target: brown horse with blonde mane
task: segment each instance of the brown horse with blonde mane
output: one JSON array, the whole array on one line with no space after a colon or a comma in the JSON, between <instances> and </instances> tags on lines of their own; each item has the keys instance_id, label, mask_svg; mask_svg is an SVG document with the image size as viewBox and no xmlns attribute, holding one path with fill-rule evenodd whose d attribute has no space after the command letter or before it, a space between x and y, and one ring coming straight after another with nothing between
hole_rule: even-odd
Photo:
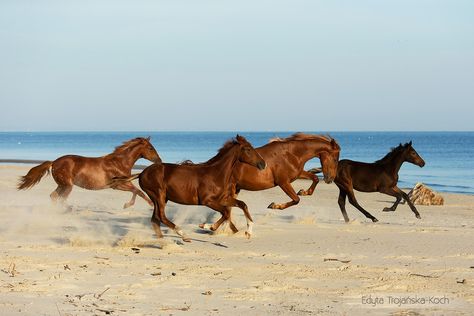
<instances>
[{"instance_id":1,"label":"brown horse with blonde mane","mask_svg":"<svg viewBox=\"0 0 474 316\"><path fill-rule=\"evenodd\" d=\"M234 191L237 195L241 189L252 191L257 191L279 186L292 200L286 203L280 204L271 203L268 208L281 210L299 203L300 199L298 195L312 195L319 180L315 173L308 172L303 169L306 162L311 159L317 157L320 159L325 183L331 183L336 176L340 147L334 139L328 136L306 134L302 133L296 133L291 136L286 138L272 138L269 143L261 147L256 148L257 153L265 160L267 167L264 171L258 171L246 164L238 163L234 171L235 183ZM297 194L290 183L297 179L308 179L312 180L311 186L306 190L301 189ZM211 227L216 230L221 223L217 222ZM205 223L200 226L205 228Z\"/></svg>"},{"instance_id":2,"label":"brown horse with blonde mane","mask_svg":"<svg viewBox=\"0 0 474 316\"><path fill-rule=\"evenodd\" d=\"M167 200L186 205L204 205L216 211L221 213L221 217L211 229L214 230L226 220L234 233L238 231L230 218L230 207L239 207L243 211L247 221L247 238L251 235L253 222L246 204L242 201L236 199L233 189L235 182L233 172L238 164L245 164L257 172L264 169L266 165L264 160L244 137L237 135L236 138L225 143L216 156L203 163L195 164L189 161L179 164L162 163L149 166L141 173L128 178L117 178L111 183L119 183L139 178L140 187L146 192L154 204L154 210L151 220L152 226L158 238L163 238L159 223L163 223L173 230L187 242L191 240L184 235L183 231L166 217L165 208Z\"/></svg>"},{"instance_id":3,"label":"brown horse with blonde mane","mask_svg":"<svg viewBox=\"0 0 474 316\"><path fill-rule=\"evenodd\" d=\"M123 143L121 146L116 147L113 153L100 157L86 157L75 155L65 155L53 161L46 161L39 165L30 169L28 173L20 179L18 186L18 190L22 190L30 188L39 182L43 176L51 171L53 177L58 186L51 194L50 196L53 201L60 200L65 201L71 192L74 185L91 190L97 190L109 188L124 191L129 191L133 193L131 200L124 205L124 209L131 206L135 203L136 196L138 195L144 199L153 207L153 204L143 193L130 182L124 182L110 187L109 182L115 177L124 177L131 176L131 170L133 166L138 159L143 158L153 162L161 162L161 159L153 146L150 142L150 137L147 138L136 138Z\"/></svg>"}]
</instances>

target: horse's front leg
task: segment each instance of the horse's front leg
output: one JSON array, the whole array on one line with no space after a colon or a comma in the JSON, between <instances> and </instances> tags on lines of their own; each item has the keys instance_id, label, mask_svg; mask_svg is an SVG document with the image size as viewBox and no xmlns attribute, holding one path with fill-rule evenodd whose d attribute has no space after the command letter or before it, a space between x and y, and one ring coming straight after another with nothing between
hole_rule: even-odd
<instances>
[{"instance_id":1,"label":"horse's front leg","mask_svg":"<svg viewBox=\"0 0 474 316\"><path fill-rule=\"evenodd\" d=\"M316 174L303 170L299 176L299 179L307 179L312 180L312 184L311 185L307 190L301 189L297 194L301 196L305 196L312 195L319 181L319 179Z\"/></svg>"},{"instance_id":2,"label":"horse's front leg","mask_svg":"<svg viewBox=\"0 0 474 316\"><path fill-rule=\"evenodd\" d=\"M398 193L408 204L410 207L413 213L415 214L416 218L421 219L421 217L415 206L413 204L409 197L406 193L396 186L393 188L394 192Z\"/></svg>"},{"instance_id":3,"label":"horse's front leg","mask_svg":"<svg viewBox=\"0 0 474 316\"><path fill-rule=\"evenodd\" d=\"M300 200L299 196L298 196L289 182L284 183L278 185L292 200L292 201L286 203L280 204L275 204L273 201L268 207L268 208L273 209L278 209L282 210L294 205L298 204Z\"/></svg>"},{"instance_id":4,"label":"horse's front leg","mask_svg":"<svg viewBox=\"0 0 474 316\"><path fill-rule=\"evenodd\" d=\"M205 204L205 205L214 210L222 214L221 218L218 220L213 224L209 226L206 225L208 224L200 224L199 227L204 229L208 228L213 231L215 231L220 227L223 222L227 220L229 222L229 226L233 232L234 233L238 232L238 229L237 229L232 221L231 216L231 206L228 206L216 201L210 201L206 203Z\"/></svg>"}]
</instances>

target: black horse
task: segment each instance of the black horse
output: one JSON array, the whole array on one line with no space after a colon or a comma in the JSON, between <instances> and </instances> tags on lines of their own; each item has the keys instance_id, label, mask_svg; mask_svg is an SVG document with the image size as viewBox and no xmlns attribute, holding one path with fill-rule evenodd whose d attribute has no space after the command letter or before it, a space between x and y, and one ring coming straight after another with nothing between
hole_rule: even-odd
<instances>
[{"instance_id":1,"label":"black horse","mask_svg":"<svg viewBox=\"0 0 474 316\"><path fill-rule=\"evenodd\" d=\"M398 177L398 172L402 164L406 161L422 167L426 164L412 146L412 141L403 145L401 144L392 150L383 158L373 163L367 163L348 160L341 160L338 164L337 176L334 180L340 191L338 201L345 222L349 221L345 206L347 196L350 203L366 216L374 222L379 221L357 203L353 189L363 192L378 192L394 196L396 200L392 207L383 208L383 211L395 211L402 198L406 201L417 218L421 218L417 210L409 198L407 194L397 187Z\"/></svg>"}]
</instances>

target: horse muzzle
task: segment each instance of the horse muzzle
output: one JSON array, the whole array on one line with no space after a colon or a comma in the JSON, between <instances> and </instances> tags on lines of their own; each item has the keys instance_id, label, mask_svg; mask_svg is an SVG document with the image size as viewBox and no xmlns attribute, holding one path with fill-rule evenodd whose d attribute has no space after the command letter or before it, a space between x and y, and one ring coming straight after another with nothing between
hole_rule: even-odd
<instances>
[{"instance_id":1,"label":"horse muzzle","mask_svg":"<svg viewBox=\"0 0 474 316\"><path fill-rule=\"evenodd\" d=\"M423 160L421 160L417 165L422 168L423 167L425 166L425 161Z\"/></svg>"},{"instance_id":2,"label":"horse muzzle","mask_svg":"<svg viewBox=\"0 0 474 316\"><path fill-rule=\"evenodd\" d=\"M325 175L324 180L324 182L328 184L332 183L334 180L334 178L332 177L326 177Z\"/></svg>"},{"instance_id":3,"label":"horse muzzle","mask_svg":"<svg viewBox=\"0 0 474 316\"><path fill-rule=\"evenodd\" d=\"M266 167L266 163L267 162L261 161L257 163L257 168L260 170L264 170Z\"/></svg>"}]
</instances>

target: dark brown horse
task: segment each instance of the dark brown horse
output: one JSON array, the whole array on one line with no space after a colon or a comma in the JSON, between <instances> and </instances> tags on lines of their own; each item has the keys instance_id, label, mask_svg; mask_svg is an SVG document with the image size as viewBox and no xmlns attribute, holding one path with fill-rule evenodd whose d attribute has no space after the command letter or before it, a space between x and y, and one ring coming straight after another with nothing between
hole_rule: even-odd
<instances>
[{"instance_id":1,"label":"dark brown horse","mask_svg":"<svg viewBox=\"0 0 474 316\"><path fill-rule=\"evenodd\" d=\"M73 155L62 156L54 161L47 161L31 169L25 176L21 177L20 181L18 185L18 190L22 190L30 188L39 182L43 176L51 170L52 175L58 186L51 194L50 196L53 201L60 200L65 201L71 192L74 185L91 190L98 190L108 188L132 192L133 196L129 202L125 203L124 208L131 206L135 203L136 196L138 195L144 199L153 207L153 203L137 188L130 182L124 182L111 187L108 183L115 177L126 177L131 175L131 170L135 162L140 158L144 158L153 162L162 162L153 145L150 143L149 138L137 138L130 140L115 148L114 152L105 156L92 158Z\"/></svg>"},{"instance_id":2,"label":"dark brown horse","mask_svg":"<svg viewBox=\"0 0 474 316\"><path fill-rule=\"evenodd\" d=\"M320 159L325 182L329 183L333 181L336 175L340 149L340 147L334 139L327 136L305 134L301 133L297 133L287 138L281 139L273 139L270 143L255 149L265 161L267 165L266 169L260 172L249 166L244 164L238 163L234 173L236 178L236 192L238 193L241 189L253 191L262 190L278 186L293 200L287 203L279 204L271 203L267 208L276 209L283 209L299 203L300 199L298 195L311 195L319 181L318 177L314 174L306 171L303 169L306 162L311 159L317 157ZM308 179L313 181L310 187L306 190L300 190L297 195L290 183L299 178Z\"/></svg>"},{"instance_id":3,"label":"dark brown horse","mask_svg":"<svg viewBox=\"0 0 474 316\"><path fill-rule=\"evenodd\" d=\"M237 135L236 139L226 142L217 155L206 162L198 164L194 164L188 161L181 164L160 163L149 166L141 173L125 179L117 178L114 182L128 181L138 178L140 186L147 194L154 203L154 211L151 219L152 225L158 238L162 237L160 221L172 229L186 241L191 241L184 234L182 230L167 218L165 214L165 207L167 200L186 205L204 205L221 213L221 217L211 229L215 230L223 222L227 220L234 233L238 231L230 218L230 208L235 206L242 209L247 220L247 227L246 236L251 237L253 221L245 203L235 198L233 190L234 184L233 171L238 163L248 164L252 168L261 170L265 169L265 162L252 146L244 137Z\"/></svg>"},{"instance_id":4,"label":"dark brown horse","mask_svg":"<svg viewBox=\"0 0 474 316\"><path fill-rule=\"evenodd\" d=\"M334 181L338 187L340 191L338 202L345 221L348 222L349 220L345 207L346 195L350 203L366 216L374 222L379 221L359 205L355 197L353 189L363 192L378 192L387 194L396 197L396 200L392 207L386 208L382 211L395 211L402 198L406 201L417 218L421 218L420 215L406 193L397 187L399 169L405 161L423 167L425 163L412 146L411 140L410 142L392 149L385 157L373 163L367 163L348 160L340 160L338 166L337 175Z\"/></svg>"}]
</instances>

